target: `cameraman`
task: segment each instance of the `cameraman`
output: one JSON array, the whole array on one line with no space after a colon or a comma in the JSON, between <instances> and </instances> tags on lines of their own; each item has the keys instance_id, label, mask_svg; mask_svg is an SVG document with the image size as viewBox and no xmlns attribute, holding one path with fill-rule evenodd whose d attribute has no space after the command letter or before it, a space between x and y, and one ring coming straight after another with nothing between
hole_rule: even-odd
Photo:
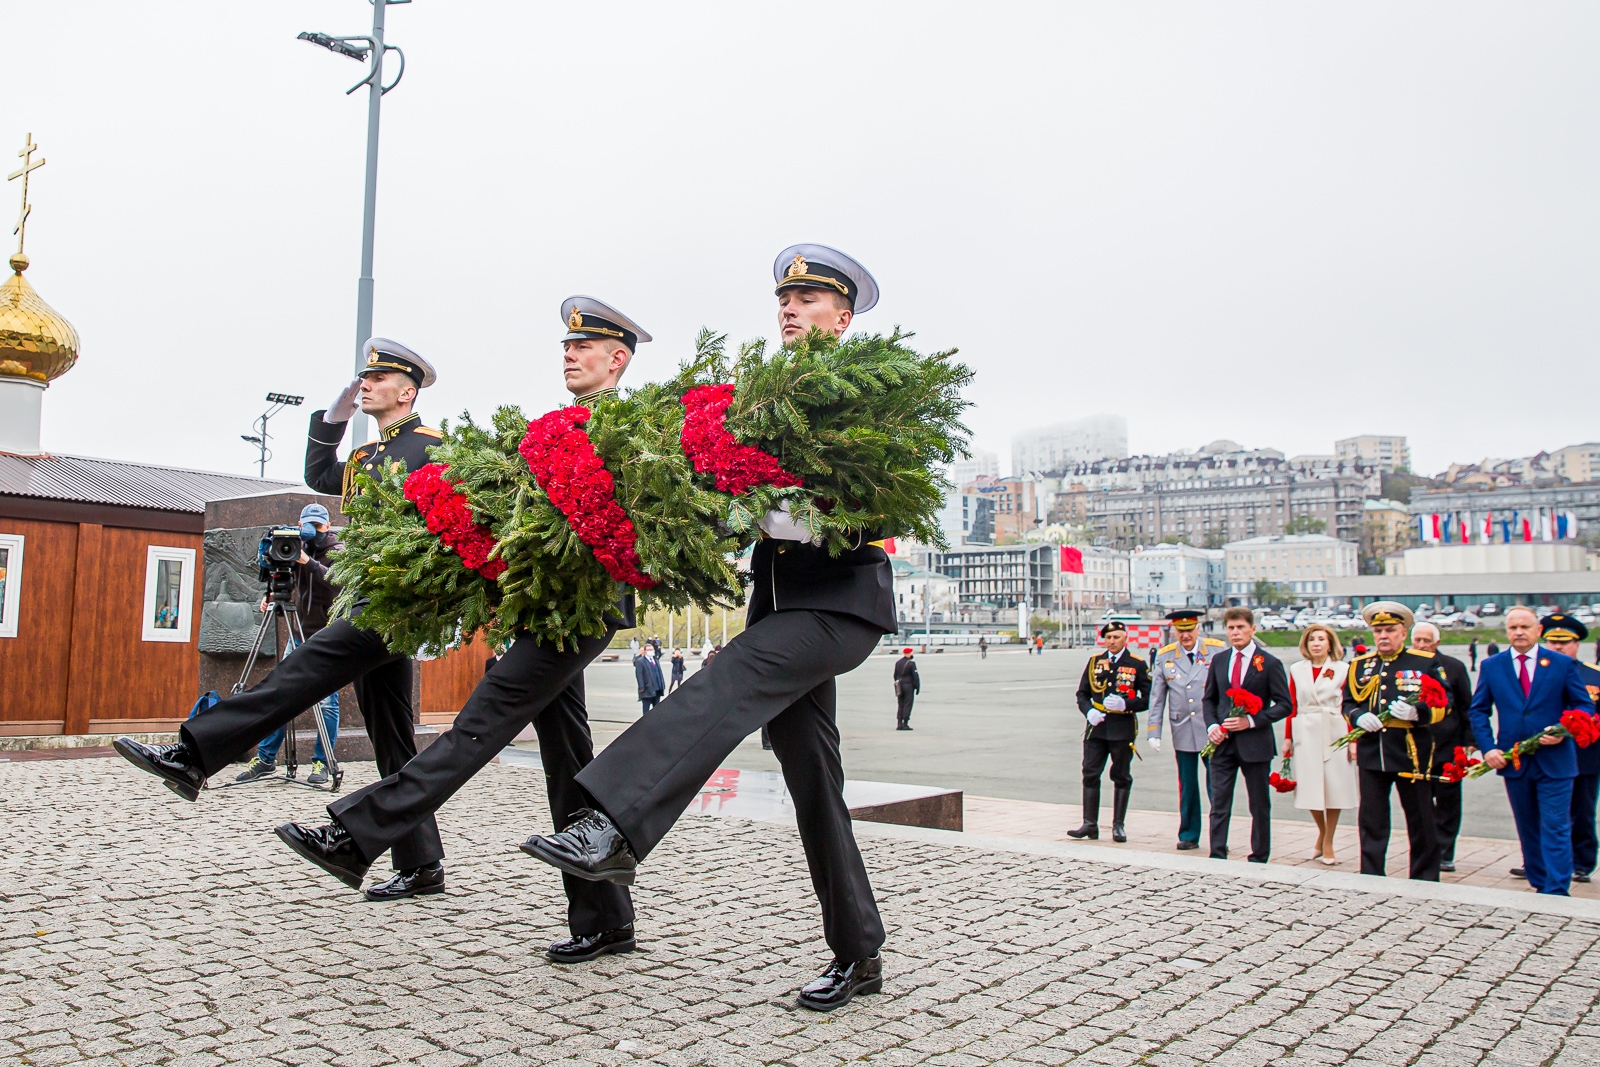
<instances>
[{"instance_id":1,"label":"cameraman","mask_svg":"<svg viewBox=\"0 0 1600 1067\"><path fill-rule=\"evenodd\" d=\"M328 613L338 590L327 579L329 555L338 545L337 535L330 529L328 508L313 502L302 509L299 522L304 547L294 570L294 601L306 639L328 626ZM287 726L280 726L259 743L255 757L235 781L243 783L272 775L276 772L276 758L285 738ZM338 690L334 690L320 703L321 713L330 743L336 743L340 719ZM319 785L329 782L325 755L320 734L316 740L311 770L306 780L308 784ZM269 609L265 595L259 608L263 613ZM290 651L296 647L291 637Z\"/></svg>"}]
</instances>

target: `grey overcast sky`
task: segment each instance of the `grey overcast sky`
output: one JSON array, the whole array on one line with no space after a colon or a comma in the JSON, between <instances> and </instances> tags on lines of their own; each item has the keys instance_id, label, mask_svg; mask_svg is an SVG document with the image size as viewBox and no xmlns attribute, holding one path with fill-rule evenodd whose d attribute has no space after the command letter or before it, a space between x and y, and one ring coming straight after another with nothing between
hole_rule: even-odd
<instances>
[{"instance_id":1,"label":"grey overcast sky","mask_svg":"<svg viewBox=\"0 0 1600 1067\"><path fill-rule=\"evenodd\" d=\"M975 443L1008 459L1016 430L1105 410L1126 415L1135 453L1196 446L1221 436L1290 453L1330 451L1333 438L1363 432L1407 433L1419 470L1600 438L1600 390L1593 382L1600 268L1600 8L1591 3L843 4L570 4L419 0L389 11L389 36L410 62L403 84L385 99L378 208L376 332L406 341L441 370L420 407L429 421L516 401L535 414L560 402L558 301L580 291L616 304L655 334L629 372L635 382L668 374L703 323L742 339L774 332L770 263L785 244L813 240L849 250L875 272L885 296L859 328L910 327L927 348L957 346L976 369ZM0 0L0 148L10 155L31 130L49 164L33 176L29 280L82 334L81 362L46 395L47 450L236 471L254 470L245 433L269 389L303 394L320 408L347 378L354 353L365 95L343 96L363 68L294 38L300 30L365 33L371 8L360 0L276 0L270 4ZM299 477L304 413L279 419L273 475ZM14 218L18 182L7 184L0 218Z\"/></svg>"}]
</instances>

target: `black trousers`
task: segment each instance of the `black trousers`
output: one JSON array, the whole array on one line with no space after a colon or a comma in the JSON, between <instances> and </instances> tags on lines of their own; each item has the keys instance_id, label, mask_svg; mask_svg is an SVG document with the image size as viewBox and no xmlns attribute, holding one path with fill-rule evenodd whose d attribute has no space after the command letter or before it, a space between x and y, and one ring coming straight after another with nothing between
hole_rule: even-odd
<instances>
[{"instance_id":1,"label":"black trousers","mask_svg":"<svg viewBox=\"0 0 1600 1067\"><path fill-rule=\"evenodd\" d=\"M884 931L844 800L834 677L861 664L879 642L880 630L861 619L829 612L800 610L769 614L737 636L714 660L614 741L576 777L579 783L621 830L640 859L650 854L720 765L744 738L765 724L795 807L800 836L822 912L827 943L839 959L853 961L873 956L884 942Z\"/></svg>"},{"instance_id":2,"label":"black trousers","mask_svg":"<svg viewBox=\"0 0 1600 1067\"><path fill-rule=\"evenodd\" d=\"M1212 858L1226 858L1228 854L1228 839L1236 781L1236 772L1244 777L1252 823L1250 861L1265 863L1269 859L1271 840L1271 813L1269 783L1271 761L1240 761L1237 756L1237 745L1223 743L1211 757L1209 763L1210 811L1209 828L1210 854Z\"/></svg>"},{"instance_id":3,"label":"black trousers","mask_svg":"<svg viewBox=\"0 0 1600 1067\"><path fill-rule=\"evenodd\" d=\"M561 651L526 636L518 638L477 686L447 732L397 772L327 806L330 814L349 832L364 855L370 858L396 846L420 825L431 824L434 812L490 761L500 754L531 721L537 733L554 825L559 831L571 823L573 813L589 805L573 778L594 757L586 713L583 670L609 643L610 632L603 638L580 638L576 649ZM590 882L564 875L569 926L576 937L624 927L635 920L628 889L608 882Z\"/></svg>"},{"instance_id":4,"label":"black trousers","mask_svg":"<svg viewBox=\"0 0 1600 1067\"><path fill-rule=\"evenodd\" d=\"M224 700L184 723L180 733L208 776L218 772L240 753L344 685L353 683L380 774L394 774L417 754L412 718L412 667L409 659L391 652L379 635L340 618L311 636L255 687ZM395 870L405 870L438 862L445 855L436 825L430 817L394 844L392 859Z\"/></svg>"},{"instance_id":5,"label":"black trousers","mask_svg":"<svg viewBox=\"0 0 1600 1067\"><path fill-rule=\"evenodd\" d=\"M1453 861L1456 842L1460 830L1462 815L1462 783L1435 782L1430 784L1435 820L1435 833L1441 861Z\"/></svg>"},{"instance_id":6,"label":"black trousers","mask_svg":"<svg viewBox=\"0 0 1600 1067\"><path fill-rule=\"evenodd\" d=\"M897 721L901 724L908 724L911 716L916 695L915 691L908 686L901 692L897 692Z\"/></svg>"},{"instance_id":7,"label":"black trousers","mask_svg":"<svg viewBox=\"0 0 1600 1067\"><path fill-rule=\"evenodd\" d=\"M1133 755L1132 741L1110 741L1090 735L1083 738L1082 776L1084 787L1098 787L1108 758L1110 762L1110 779L1114 785L1128 787L1132 785L1131 766Z\"/></svg>"},{"instance_id":8,"label":"black trousers","mask_svg":"<svg viewBox=\"0 0 1600 1067\"><path fill-rule=\"evenodd\" d=\"M1574 779L1571 805L1572 827L1573 866L1575 872L1592 874L1596 867L1598 843L1596 829L1597 803L1600 799L1600 775L1580 774Z\"/></svg>"},{"instance_id":9,"label":"black trousers","mask_svg":"<svg viewBox=\"0 0 1600 1067\"><path fill-rule=\"evenodd\" d=\"M1358 832L1361 854L1361 874L1386 875L1386 858L1391 830L1390 785L1398 795L1405 816L1410 850L1409 877L1415 880L1438 881L1440 857L1431 783L1400 777L1398 773L1359 768Z\"/></svg>"}]
</instances>

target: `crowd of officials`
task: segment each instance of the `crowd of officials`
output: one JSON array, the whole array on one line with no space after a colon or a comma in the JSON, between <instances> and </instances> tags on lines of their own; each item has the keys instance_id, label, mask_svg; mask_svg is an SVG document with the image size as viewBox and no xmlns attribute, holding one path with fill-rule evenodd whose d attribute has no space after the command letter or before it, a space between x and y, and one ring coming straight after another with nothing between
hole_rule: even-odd
<instances>
[{"instance_id":1,"label":"crowd of officials","mask_svg":"<svg viewBox=\"0 0 1600 1067\"><path fill-rule=\"evenodd\" d=\"M1113 841L1124 841L1139 712L1148 712L1146 743L1156 753L1169 740L1177 763L1179 790L1178 850L1199 848L1202 791L1209 800L1208 854L1226 859L1235 788L1243 778L1251 819L1249 862L1266 863L1271 851L1271 790L1293 791L1297 808L1309 811L1319 828L1316 859L1334 865L1334 834L1342 812L1356 808L1362 874L1385 875L1393 797L1404 811L1411 878L1437 881L1441 871L1452 871L1462 812L1461 769L1479 758L1504 779L1524 861L1510 872L1541 893L1566 895L1571 881L1588 882L1596 868L1596 812L1600 783L1600 744L1580 748L1573 737L1547 733L1569 710L1593 714L1600 691L1600 670L1578 659L1588 632L1583 623L1558 611L1541 618L1531 608L1515 607L1505 615L1507 650L1492 645L1479 670L1474 641L1470 665L1438 650L1440 631L1397 602L1376 602L1362 610L1373 641L1348 661L1338 633L1321 623L1308 626L1298 642L1301 659L1288 667L1255 639L1254 614L1242 606L1223 611L1226 642L1199 632L1200 610L1178 610L1167 615L1176 639L1146 660L1128 647L1125 624L1110 620L1100 630L1104 647L1089 659L1077 690L1077 705L1088 721L1083 744L1083 821L1070 837L1098 839L1102 776L1110 763ZM1285 723L1281 770L1275 772L1278 722ZM1534 751L1517 757L1513 746L1536 738Z\"/></svg>"}]
</instances>

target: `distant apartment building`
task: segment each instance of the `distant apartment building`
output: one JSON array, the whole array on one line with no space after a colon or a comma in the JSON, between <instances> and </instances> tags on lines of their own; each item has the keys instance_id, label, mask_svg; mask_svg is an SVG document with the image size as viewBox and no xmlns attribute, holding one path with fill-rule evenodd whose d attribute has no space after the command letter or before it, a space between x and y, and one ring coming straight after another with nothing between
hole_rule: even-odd
<instances>
[{"instance_id":1,"label":"distant apartment building","mask_svg":"<svg viewBox=\"0 0 1600 1067\"><path fill-rule=\"evenodd\" d=\"M1083 574L1063 572L1058 574L1056 585L1057 605L1059 609L1087 608L1099 611L1130 608L1132 600L1130 556L1128 552L1100 546L1081 547Z\"/></svg>"},{"instance_id":2,"label":"distant apartment building","mask_svg":"<svg viewBox=\"0 0 1600 1067\"><path fill-rule=\"evenodd\" d=\"M999 478L998 455L989 451L974 449L970 457L950 464L949 477L958 493L964 487L981 478Z\"/></svg>"},{"instance_id":3,"label":"distant apartment building","mask_svg":"<svg viewBox=\"0 0 1600 1067\"><path fill-rule=\"evenodd\" d=\"M1125 457L1128 453L1126 418L1118 415L1098 414L1089 417L1026 431L1013 438L1013 477L1038 472L1058 472L1080 464L1111 458Z\"/></svg>"},{"instance_id":4,"label":"distant apartment building","mask_svg":"<svg viewBox=\"0 0 1600 1067\"><path fill-rule=\"evenodd\" d=\"M1297 600L1335 599L1327 586L1331 580L1353 577L1359 574L1357 544L1327 535L1278 535L1248 538L1225 545L1226 563L1226 595L1229 603L1248 604L1252 602L1257 583L1264 581L1287 590Z\"/></svg>"},{"instance_id":5,"label":"distant apartment building","mask_svg":"<svg viewBox=\"0 0 1600 1067\"><path fill-rule=\"evenodd\" d=\"M982 500L968 493L967 488L981 479L992 480L998 477L998 459L995 453L974 449L970 458L950 464L948 475L955 489L946 494L940 513L940 526L951 545L958 546L968 543L974 529L980 531L976 540L991 544L994 540L993 501L986 498Z\"/></svg>"},{"instance_id":6,"label":"distant apartment building","mask_svg":"<svg viewBox=\"0 0 1600 1067\"><path fill-rule=\"evenodd\" d=\"M1055 606L1059 546L1052 544L1001 545L969 545L942 552L929 552L929 568L951 581L954 591L955 611L963 615L983 615L972 609L987 608L990 615L1014 609L1025 601L1036 611L1050 610Z\"/></svg>"},{"instance_id":7,"label":"distant apartment building","mask_svg":"<svg viewBox=\"0 0 1600 1067\"><path fill-rule=\"evenodd\" d=\"M1039 524L1039 499L1036 482L1019 478L1004 478L981 477L961 489L962 544L1009 544L1019 541Z\"/></svg>"},{"instance_id":8,"label":"distant apartment building","mask_svg":"<svg viewBox=\"0 0 1600 1067\"><path fill-rule=\"evenodd\" d=\"M1411 470L1411 458L1406 437L1397 435L1372 435L1368 434L1342 439L1335 442L1335 453L1341 460L1374 465L1385 471L1391 472L1401 469Z\"/></svg>"},{"instance_id":9,"label":"distant apartment building","mask_svg":"<svg viewBox=\"0 0 1600 1067\"><path fill-rule=\"evenodd\" d=\"M1290 470L1158 483L1140 488L1090 492L1084 496L1087 524L1096 542L1124 550L1168 540L1182 540L1200 547L1217 547L1231 541L1281 534L1291 518L1321 519L1325 533L1346 541L1360 538L1368 479L1353 474L1301 478Z\"/></svg>"},{"instance_id":10,"label":"distant apartment building","mask_svg":"<svg viewBox=\"0 0 1600 1067\"><path fill-rule=\"evenodd\" d=\"M1185 607L1204 608L1223 605L1226 593L1226 554L1223 550L1198 548L1185 544L1164 544L1136 551L1130 556L1131 599L1136 607L1166 610Z\"/></svg>"},{"instance_id":11,"label":"distant apartment building","mask_svg":"<svg viewBox=\"0 0 1600 1067\"><path fill-rule=\"evenodd\" d=\"M953 620L955 613L954 585L950 577L916 566L906 559L894 559L892 563L896 612L903 631L915 628L917 624L942 624Z\"/></svg>"},{"instance_id":12,"label":"distant apartment building","mask_svg":"<svg viewBox=\"0 0 1600 1067\"><path fill-rule=\"evenodd\" d=\"M1423 515L1453 515L1457 523L1465 521L1474 540L1479 539L1479 529L1486 520L1494 525L1494 540L1503 540L1504 522L1515 529L1523 518L1534 522L1534 536L1539 537L1537 517L1570 512L1577 520L1576 539L1589 539L1600 533L1600 484L1591 482L1577 485L1516 486L1483 490L1466 487L1439 489L1413 489L1407 509L1413 519Z\"/></svg>"},{"instance_id":13,"label":"distant apartment building","mask_svg":"<svg viewBox=\"0 0 1600 1067\"><path fill-rule=\"evenodd\" d=\"M1582 444L1570 445L1551 453L1553 465L1558 473L1572 483L1586 483L1600 480L1600 443L1591 442Z\"/></svg>"},{"instance_id":14,"label":"distant apartment building","mask_svg":"<svg viewBox=\"0 0 1600 1067\"><path fill-rule=\"evenodd\" d=\"M1417 526L1405 503L1382 498L1375 498L1364 501L1363 525L1360 535L1361 557L1374 565L1374 571L1381 569L1381 561L1392 554L1406 549L1411 545Z\"/></svg>"}]
</instances>

